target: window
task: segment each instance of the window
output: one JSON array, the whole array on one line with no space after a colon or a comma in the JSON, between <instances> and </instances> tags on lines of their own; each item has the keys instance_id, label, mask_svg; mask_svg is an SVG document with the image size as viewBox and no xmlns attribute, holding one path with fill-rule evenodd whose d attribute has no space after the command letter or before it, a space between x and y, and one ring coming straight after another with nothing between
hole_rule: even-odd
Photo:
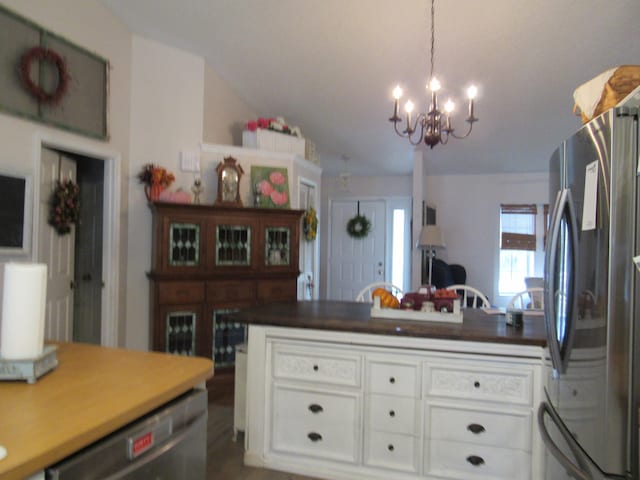
<instances>
[{"instance_id":1,"label":"window","mask_svg":"<svg viewBox=\"0 0 640 480\"><path fill-rule=\"evenodd\" d=\"M522 204L503 204L500 208L500 261L499 284L499 295L512 295L526 288L524 281L526 277L535 276L542 276L544 265L544 243L547 231L548 211L548 205Z\"/></svg>"}]
</instances>

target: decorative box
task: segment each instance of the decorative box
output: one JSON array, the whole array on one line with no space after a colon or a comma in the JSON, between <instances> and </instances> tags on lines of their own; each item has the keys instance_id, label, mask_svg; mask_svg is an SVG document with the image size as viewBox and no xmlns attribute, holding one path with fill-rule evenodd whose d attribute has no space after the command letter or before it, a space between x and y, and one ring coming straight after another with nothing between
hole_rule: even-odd
<instances>
[{"instance_id":1,"label":"decorative box","mask_svg":"<svg viewBox=\"0 0 640 480\"><path fill-rule=\"evenodd\" d=\"M264 129L258 129L254 131L243 130L243 146L246 147L270 151L296 154L305 157L305 139L291 135Z\"/></svg>"}]
</instances>

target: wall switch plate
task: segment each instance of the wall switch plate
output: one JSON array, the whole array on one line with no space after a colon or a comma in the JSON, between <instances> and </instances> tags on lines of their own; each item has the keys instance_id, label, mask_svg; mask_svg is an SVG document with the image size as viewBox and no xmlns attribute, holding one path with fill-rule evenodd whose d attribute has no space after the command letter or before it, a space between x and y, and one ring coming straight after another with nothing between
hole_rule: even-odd
<instances>
[{"instance_id":1,"label":"wall switch plate","mask_svg":"<svg viewBox=\"0 0 640 480\"><path fill-rule=\"evenodd\" d=\"M195 151L180 151L180 170L184 172L200 172L200 156L199 152Z\"/></svg>"}]
</instances>

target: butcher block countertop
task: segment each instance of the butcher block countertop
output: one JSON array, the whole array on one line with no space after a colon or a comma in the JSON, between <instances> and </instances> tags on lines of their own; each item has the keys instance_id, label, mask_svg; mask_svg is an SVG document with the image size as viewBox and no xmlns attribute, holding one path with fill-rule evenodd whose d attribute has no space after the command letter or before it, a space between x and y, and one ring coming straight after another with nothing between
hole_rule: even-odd
<instances>
[{"instance_id":1,"label":"butcher block countertop","mask_svg":"<svg viewBox=\"0 0 640 480\"><path fill-rule=\"evenodd\" d=\"M481 309L463 309L463 323L452 323L376 318L371 317L371 303L342 302L338 301L303 301L305 302L278 303L245 309L234 315L235 319L241 322L252 324L323 330L343 331L347 332L457 340L538 346L546 346L546 340L543 316L524 316L523 327L519 329L506 325L505 314L487 314Z\"/></svg>"},{"instance_id":2,"label":"butcher block countertop","mask_svg":"<svg viewBox=\"0 0 640 480\"><path fill-rule=\"evenodd\" d=\"M57 353L59 366L30 385L23 381L0 381L0 444L6 448L7 456L0 461L0 480L21 479L49 466L160 406L208 379L213 373L212 361L205 358L184 357L159 353L116 349L77 343L59 343Z\"/></svg>"}]
</instances>

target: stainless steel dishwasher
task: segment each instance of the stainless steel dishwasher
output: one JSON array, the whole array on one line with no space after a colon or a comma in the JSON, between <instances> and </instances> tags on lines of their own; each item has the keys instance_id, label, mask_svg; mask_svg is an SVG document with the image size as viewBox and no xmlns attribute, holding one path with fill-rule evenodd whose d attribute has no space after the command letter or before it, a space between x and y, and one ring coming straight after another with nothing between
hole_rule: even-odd
<instances>
[{"instance_id":1,"label":"stainless steel dishwasher","mask_svg":"<svg viewBox=\"0 0 640 480\"><path fill-rule=\"evenodd\" d=\"M155 480L205 479L206 471L207 425L207 395L205 390L192 390L128 425L47 469L45 478L53 480L95 479L126 480L142 479Z\"/></svg>"}]
</instances>

